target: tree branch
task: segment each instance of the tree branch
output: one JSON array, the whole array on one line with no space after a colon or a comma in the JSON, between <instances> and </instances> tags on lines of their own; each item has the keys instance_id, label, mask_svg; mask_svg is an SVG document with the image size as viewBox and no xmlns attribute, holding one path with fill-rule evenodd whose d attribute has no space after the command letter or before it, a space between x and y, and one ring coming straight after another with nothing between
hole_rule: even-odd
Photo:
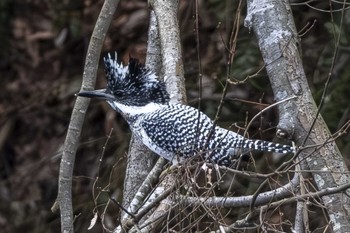
<instances>
[{"instance_id":1,"label":"tree branch","mask_svg":"<svg viewBox=\"0 0 350 233\"><path fill-rule=\"evenodd\" d=\"M149 3L153 9L151 12L151 21L149 30L149 34L147 58L147 66L153 70L152 66L156 66L158 72L160 64L162 68L160 76L163 77L167 85L167 90L169 93L172 102L179 102L184 103L186 99L184 81L184 75L180 42L180 33L177 19L178 3L177 1L157 1L149 1ZM146 222L151 222L160 216L170 208L165 199L157 208L150 218L148 218ZM169 190L170 187L173 187L174 178L168 177L159 185L163 190ZM114 232L118 232L122 229L118 227ZM159 164L164 164L164 161L160 161ZM133 172L138 172L141 170L137 169ZM144 189L141 185L140 191ZM146 187L145 188L148 192L150 190ZM160 59L160 54L163 56ZM161 49L159 51L159 45ZM131 199L128 203L130 204ZM140 201L135 201L135 203Z\"/></svg>"},{"instance_id":2,"label":"tree branch","mask_svg":"<svg viewBox=\"0 0 350 233\"><path fill-rule=\"evenodd\" d=\"M294 231L300 233L304 233L305 231L305 227L304 227L306 222L303 220L306 220L304 216L307 210L306 200L298 200L297 203L295 219L294 227ZM297 193L298 197L301 193L303 196L306 192L305 187L305 182L302 172L300 175L300 189ZM297 173L298 172L300 172L300 165L297 161L296 166Z\"/></svg>"},{"instance_id":3,"label":"tree branch","mask_svg":"<svg viewBox=\"0 0 350 233\"><path fill-rule=\"evenodd\" d=\"M149 0L150 5L154 11L157 21L160 41L162 60L162 69L161 76L163 76L172 102L177 103L186 103L186 96L184 80L184 74L181 51L180 37L180 33L177 16L178 10L178 1L171 1ZM147 218L143 224L148 226L142 230L148 232L149 227L153 228L155 226L151 223L158 222L171 207L169 199L164 199L158 206L149 218ZM175 176L171 173L161 182L158 188L165 190L169 190L174 186Z\"/></svg>"},{"instance_id":4,"label":"tree branch","mask_svg":"<svg viewBox=\"0 0 350 233\"><path fill-rule=\"evenodd\" d=\"M67 135L65 141L60 166L58 192L57 200L59 204L61 217L61 232L74 232L73 224L72 189L72 177L75 160L75 155L78 147L82 127L86 111L90 102L88 98L77 98L71 117L70 123L68 127ZM119 0L106 0L104 3L93 31L87 52L85 63L81 90L89 90L93 89L95 85L98 63L103 42Z\"/></svg>"},{"instance_id":5,"label":"tree branch","mask_svg":"<svg viewBox=\"0 0 350 233\"><path fill-rule=\"evenodd\" d=\"M181 52L180 33L177 16L178 12L178 0L172 1L149 0L149 3L155 12L159 27L159 32L161 45L162 65L162 73L167 86L167 90L170 94L171 102L178 103L186 103L186 94L184 80L184 72Z\"/></svg>"},{"instance_id":6,"label":"tree branch","mask_svg":"<svg viewBox=\"0 0 350 233\"><path fill-rule=\"evenodd\" d=\"M124 182L123 201L123 206L126 207L130 205L132 199L135 198L136 191L140 188L144 179L149 173L159 157L159 156L154 153L150 150L140 141L132 135L129 146L128 159L125 178ZM156 73L160 79L159 75L161 68L161 52L159 35L158 30L158 26L154 11L150 11L150 23L148 33L148 40L146 62L146 67Z\"/></svg>"},{"instance_id":7,"label":"tree branch","mask_svg":"<svg viewBox=\"0 0 350 233\"><path fill-rule=\"evenodd\" d=\"M128 159L124 183L123 198L123 206L127 208L130 213L135 213L142 203L145 198L152 190L152 182L159 177L159 171L163 168L165 161L146 147L144 144L132 135L129 146ZM157 20L154 11L150 11L150 21L148 33L148 38L146 62L145 66L156 74L160 79L159 75L161 68L160 40L159 37ZM122 212L121 222L127 221L128 213ZM121 232L121 226L118 226L113 232ZM159 158L157 164L155 164L157 158Z\"/></svg>"},{"instance_id":8,"label":"tree branch","mask_svg":"<svg viewBox=\"0 0 350 233\"><path fill-rule=\"evenodd\" d=\"M249 207L255 195L247 195L249 196L233 197L183 197L178 199L185 205L204 205L208 207L223 208ZM274 190L269 191L261 193L256 197L255 206L260 206L269 203L273 201L280 200L284 198L290 197L297 192L299 185L299 174L295 173L294 177L290 182L283 186Z\"/></svg>"}]
</instances>

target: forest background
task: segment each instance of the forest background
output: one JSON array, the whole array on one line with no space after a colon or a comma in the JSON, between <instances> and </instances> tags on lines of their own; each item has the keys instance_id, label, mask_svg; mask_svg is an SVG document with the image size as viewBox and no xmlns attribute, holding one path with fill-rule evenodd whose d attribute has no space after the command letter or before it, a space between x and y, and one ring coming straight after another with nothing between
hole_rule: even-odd
<instances>
[{"instance_id":1,"label":"forest background","mask_svg":"<svg viewBox=\"0 0 350 233\"><path fill-rule=\"evenodd\" d=\"M0 5L0 126L0 226L3 232L57 232L60 227L59 213L52 213L50 209L54 202L57 194L58 172L61 152L75 97L80 88L84 58L92 31L103 1L74 0L60 1L35 1L1 0ZM343 25L339 28L342 5L325 1L307 3L292 1L292 8L297 29L300 33L304 68L315 99L319 104L330 68L334 50L338 49L337 59L332 72L333 76L321 112L331 131L336 132L349 118L350 97L348 91L350 84L350 45L350 10L345 10ZM94 206L91 190L96 175L108 176L113 168L119 172L113 181L112 188L116 194L121 193L125 160L130 134L128 127L122 118L103 103L93 101L86 120L74 172L73 193L74 208L79 217L75 226L77 232L85 231L89 226ZM222 94L222 84L226 77L227 61L225 46L236 13L234 1L209 0L199 2L199 19L200 53L203 81L201 109L213 119ZM103 48L104 52L118 51L119 59L126 62L130 56L145 61L149 15L147 1L121 1L119 5ZM268 79L264 71L242 84L229 86L219 124L227 127L234 122L243 127L249 119L274 100ZM180 0L179 15L188 104L197 107L199 94L198 83L198 64L194 14L194 2ZM243 24L242 20L233 68L233 79L244 80L247 76L255 73L264 65L254 36ZM250 128L250 137L274 140L274 127L277 123L276 111L272 110L262 115ZM349 167L350 137L346 135L336 141ZM112 127L113 131L100 166L98 160ZM102 68L98 72L97 87L106 85ZM340 45L335 48L335 33L341 32ZM100 228L96 227L90 232L100 232ZM110 208L111 222L115 216ZM243 9L241 19L247 12Z\"/></svg>"}]
</instances>

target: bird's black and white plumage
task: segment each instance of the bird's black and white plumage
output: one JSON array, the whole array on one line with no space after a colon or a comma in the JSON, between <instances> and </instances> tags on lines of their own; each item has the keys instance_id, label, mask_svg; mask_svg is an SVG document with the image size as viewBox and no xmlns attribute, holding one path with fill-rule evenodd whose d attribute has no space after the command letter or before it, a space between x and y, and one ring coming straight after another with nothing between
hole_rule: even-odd
<instances>
[{"instance_id":1,"label":"bird's black and white plumage","mask_svg":"<svg viewBox=\"0 0 350 233\"><path fill-rule=\"evenodd\" d=\"M136 60L131 58L127 66L117 63L116 54L112 57L109 53L104 59L106 77L107 79L107 88L102 90L88 91L79 92L77 96L102 98L108 102L113 109L121 113L130 126L133 133L138 138L150 149L164 158L173 162L177 162L179 158L188 158L199 155L203 157L207 160L222 165L229 166L242 154L246 153L251 150L266 151L281 153L294 153L294 148L290 146L259 140L250 140L232 131L224 129L214 125L210 118L203 113L192 107L175 103L170 103L170 99L164 82L157 79L155 75Z\"/></svg>"}]
</instances>

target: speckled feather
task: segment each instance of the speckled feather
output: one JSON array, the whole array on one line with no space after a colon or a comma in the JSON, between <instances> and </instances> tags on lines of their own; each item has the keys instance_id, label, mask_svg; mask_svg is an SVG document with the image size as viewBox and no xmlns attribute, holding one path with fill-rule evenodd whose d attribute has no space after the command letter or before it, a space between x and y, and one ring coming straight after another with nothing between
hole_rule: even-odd
<instances>
[{"instance_id":1,"label":"speckled feather","mask_svg":"<svg viewBox=\"0 0 350 233\"><path fill-rule=\"evenodd\" d=\"M147 69L135 59L131 59L127 67L117 63L116 59L109 54L104 58L106 77L108 82L106 92L113 95L114 99L107 99L107 102L116 110L122 113L124 117L128 122L133 133L150 149L161 156L171 161L175 162L180 158L187 158L198 155L202 156L207 160L222 165L229 166L242 154L246 153L251 150L266 151L281 153L294 153L294 148L287 145L283 145L259 140L254 140L246 139L242 136L234 132L213 125L212 120L203 113L192 107L180 104L169 103L169 94L167 93L165 83L157 79L155 75Z\"/></svg>"},{"instance_id":2,"label":"speckled feather","mask_svg":"<svg viewBox=\"0 0 350 233\"><path fill-rule=\"evenodd\" d=\"M127 67L117 63L117 54L115 53L114 57L109 54L104 57L105 71L107 82L107 91L115 96L120 103L128 105L143 106L151 101L162 104L169 102L169 96L166 90L165 83L159 82L156 76L151 71L146 68L135 59L131 58Z\"/></svg>"},{"instance_id":3,"label":"speckled feather","mask_svg":"<svg viewBox=\"0 0 350 233\"><path fill-rule=\"evenodd\" d=\"M147 146L156 153L173 162L182 157L187 158L198 155L203 156L206 160L221 165L230 166L241 155L253 150L264 151L268 151L280 153L289 153L293 152L293 148L289 146L260 140L252 140L246 139L242 136L232 131L216 126L212 134L209 134L213 128L213 123L209 117L202 113L198 114L198 110L189 106L178 104L173 104L169 103L161 108L149 114L142 114L135 121L130 124L132 130L143 142Z\"/></svg>"}]
</instances>

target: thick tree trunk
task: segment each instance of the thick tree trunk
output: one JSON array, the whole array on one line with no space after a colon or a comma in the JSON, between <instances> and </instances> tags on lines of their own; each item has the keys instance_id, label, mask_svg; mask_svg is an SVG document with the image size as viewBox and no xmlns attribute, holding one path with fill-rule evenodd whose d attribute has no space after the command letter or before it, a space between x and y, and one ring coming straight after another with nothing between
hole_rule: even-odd
<instances>
[{"instance_id":1,"label":"thick tree trunk","mask_svg":"<svg viewBox=\"0 0 350 233\"><path fill-rule=\"evenodd\" d=\"M323 119L318 113L317 107L312 96L306 79L298 49L299 39L295 27L291 10L288 1L258 0L259 1L250 0L248 3L248 12L245 23L248 28L253 30L256 35L266 66L266 67L275 96L276 102L296 95L294 99L279 106L280 118L278 129L278 135L292 138L299 146L315 146L310 149L303 149L299 155L299 160L302 161L302 170L311 170L316 185L318 190L324 189L330 187L335 187L349 182L348 169ZM329 218L333 232L346 232L350 227L350 218L347 213L350 213L350 189L345 192L322 197L323 203L328 212Z\"/></svg>"}]
</instances>

